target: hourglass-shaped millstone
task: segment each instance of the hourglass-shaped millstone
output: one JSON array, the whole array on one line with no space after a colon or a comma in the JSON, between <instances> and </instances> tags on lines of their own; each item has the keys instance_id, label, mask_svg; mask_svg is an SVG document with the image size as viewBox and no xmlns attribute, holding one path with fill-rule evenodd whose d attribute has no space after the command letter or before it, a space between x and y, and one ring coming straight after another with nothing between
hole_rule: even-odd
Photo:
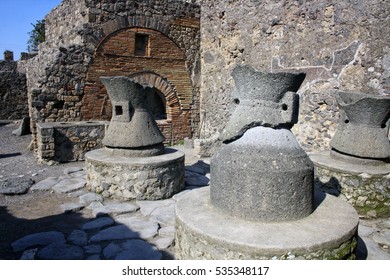
<instances>
[{"instance_id":1,"label":"hourglass-shaped millstone","mask_svg":"<svg viewBox=\"0 0 390 280\"><path fill-rule=\"evenodd\" d=\"M134 149L138 149L145 148L162 144L165 139L152 116L144 104L148 93L151 88L140 84L127 77L117 76L115 77L100 77L106 88L112 104L112 118L108 129L103 140L103 144L107 147L111 148Z\"/></svg>"},{"instance_id":2,"label":"hourglass-shaped millstone","mask_svg":"<svg viewBox=\"0 0 390 280\"><path fill-rule=\"evenodd\" d=\"M343 92L337 92L336 97L340 111L340 118L337 130L330 144L331 147L338 152L356 157L386 160L390 159L390 143L388 137L390 118L390 96L385 96L371 95L359 93Z\"/></svg>"},{"instance_id":3,"label":"hourglass-shaped millstone","mask_svg":"<svg viewBox=\"0 0 390 280\"><path fill-rule=\"evenodd\" d=\"M307 155L301 148L289 129L297 121L296 117L299 109L298 98L296 92L305 78L305 74L281 73L264 73L258 72L248 67L238 67L233 72L240 101L225 129L223 136L225 142L211 160L211 169L210 196L212 205L230 215L248 220L269 222L295 220L305 217L311 214L313 210L313 165Z\"/></svg>"},{"instance_id":4,"label":"hourglass-shaped millstone","mask_svg":"<svg viewBox=\"0 0 390 280\"><path fill-rule=\"evenodd\" d=\"M291 128L298 121L299 101L299 97L296 93L306 76L304 73L266 73L258 72L248 66L237 66L233 71L233 77L235 81L237 90L237 97L233 101L238 105L235 109L220 138L226 142L231 141L240 137L249 129L256 126L279 127Z\"/></svg>"}]
</instances>

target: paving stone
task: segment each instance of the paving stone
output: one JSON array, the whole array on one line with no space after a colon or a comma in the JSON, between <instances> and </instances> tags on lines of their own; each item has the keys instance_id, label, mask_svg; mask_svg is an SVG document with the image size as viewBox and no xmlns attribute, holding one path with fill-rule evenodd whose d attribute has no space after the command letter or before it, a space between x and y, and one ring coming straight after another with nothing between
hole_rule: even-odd
<instances>
[{"instance_id":1,"label":"paving stone","mask_svg":"<svg viewBox=\"0 0 390 280\"><path fill-rule=\"evenodd\" d=\"M89 203L97 201L102 202L103 200L102 196L98 195L100 194L89 192L91 193L88 193L84 194L79 197L79 202L83 204L89 204Z\"/></svg>"},{"instance_id":2,"label":"paving stone","mask_svg":"<svg viewBox=\"0 0 390 280\"><path fill-rule=\"evenodd\" d=\"M130 240L119 242L113 242L108 245L103 251L104 256L108 259L123 260L159 260L162 258L162 254L155 247L148 243L142 240L134 239L135 240Z\"/></svg>"},{"instance_id":3,"label":"paving stone","mask_svg":"<svg viewBox=\"0 0 390 280\"><path fill-rule=\"evenodd\" d=\"M22 178L8 178L5 180L0 181L0 193L6 195L21 195L27 193L34 183L34 182L35 181L30 178L24 178L20 177Z\"/></svg>"},{"instance_id":4,"label":"paving stone","mask_svg":"<svg viewBox=\"0 0 390 280\"><path fill-rule=\"evenodd\" d=\"M175 226L165 226L167 227L162 227L159 231L159 236L170 237L174 237L175 231Z\"/></svg>"},{"instance_id":5,"label":"paving stone","mask_svg":"<svg viewBox=\"0 0 390 280\"><path fill-rule=\"evenodd\" d=\"M14 252L22 251L26 249L31 247L42 246L47 245L53 243L65 243L65 238L63 233L56 231L50 231L48 232L42 232L29 235L17 240L11 244L12 247Z\"/></svg>"},{"instance_id":6,"label":"paving stone","mask_svg":"<svg viewBox=\"0 0 390 280\"><path fill-rule=\"evenodd\" d=\"M55 185L58 183L59 183L60 179L57 177L50 177L48 178L43 180L35 184L31 187L31 191L42 191L49 190Z\"/></svg>"},{"instance_id":7,"label":"paving stone","mask_svg":"<svg viewBox=\"0 0 390 280\"><path fill-rule=\"evenodd\" d=\"M390 219L384 221L379 225L383 228L385 228L390 229Z\"/></svg>"},{"instance_id":8,"label":"paving stone","mask_svg":"<svg viewBox=\"0 0 390 280\"><path fill-rule=\"evenodd\" d=\"M101 258L99 254L94 254L96 255L92 255L86 258L86 260L101 260Z\"/></svg>"},{"instance_id":9,"label":"paving stone","mask_svg":"<svg viewBox=\"0 0 390 280\"><path fill-rule=\"evenodd\" d=\"M63 171L64 174L66 175L78 172L83 171L83 168L81 167L67 167L69 168L65 168Z\"/></svg>"},{"instance_id":10,"label":"paving stone","mask_svg":"<svg viewBox=\"0 0 390 280\"><path fill-rule=\"evenodd\" d=\"M84 204L76 203L64 203L66 204L61 204L60 206L64 213L75 212L82 210L85 206Z\"/></svg>"},{"instance_id":11,"label":"paving stone","mask_svg":"<svg viewBox=\"0 0 390 280\"><path fill-rule=\"evenodd\" d=\"M362 237L363 243L364 241L364 246L367 251L367 255L366 259L369 260L388 260L390 259L390 255L386 253L382 250L378 244L371 239L366 237Z\"/></svg>"},{"instance_id":12,"label":"paving stone","mask_svg":"<svg viewBox=\"0 0 390 280\"><path fill-rule=\"evenodd\" d=\"M102 250L102 249L101 245L87 245L89 246L84 246L84 250L85 254L91 254L95 255L96 254L100 254Z\"/></svg>"},{"instance_id":13,"label":"paving stone","mask_svg":"<svg viewBox=\"0 0 390 280\"><path fill-rule=\"evenodd\" d=\"M372 235L374 241L381 245L390 246L390 229L384 229L379 232L374 233L373 236Z\"/></svg>"},{"instance_id":14,"label":"paving stone","mask_svg":"<svg viewBox=\"0 0 390 280\"><path fill-rule=\"evenodd\" d=\"M72 198L76 197L79 197L87 193L88 193L86 189L84 188L73 192L71 192L67 194L69 198L70 197Z\"/></svg>"},{"instance_id":15,"label":"paving stone","mask_svg":"<svg viewBox=\"0 0 390 280\"><path fill-rule=\"evenodd\" d=\"M78 246L66 244L53 243L45 247L38 252L37 256L39 259L50 260L82 260L84 256L84 250Z\"/></svg>"},{"instance_id":16,"label":"paving stone","mask_svg":"<svg viewBox=\"0 0 390 280\"><path fill-rule=\"evenodd\" d=\"M206 172L203 168L196 166L185 166L185 171L189 171L189 172L198 174L203 175L207 174L206 173Z\"/></svg>"},{"instance_id":17,"label":"paving stone","mask_svg":"<svg viewBox=\"0 0 390 280\"><path fill-rule=\"evenodd\" d=\"M88 206L85 208L92 210L103 207L104 205L100 202L93 202Z\"/></svg>"},{"instance_id":18,"label":"paving stone","mask_svg":"<svg viewBox=\"0 0 390 280\"><path fill-rule=\"evenodd\" d=\"M136 212L139 208L140 207L133 203L111 203L113 204L108 204L101 207L96 208L92 209L93 215L98 216L109 214L110 215L118 215L123 214Z\"/></svg>"},{"instance_id":19,"label":"paving stone","mask_svg":"<svg viewBox=\"0 0 390 280\"><path fill-rule=\"evenodd\" d=\"M153 242L156 247L160 250L164 250L172 246L174 242L174 237L157 237Z\"/></svg>"},{"instance_id":20,"label":"paving stone","mask_svg":"<svg viewBox=\"0 0 390 280\"><path fill-rule=\"evenodd\" d=\"M68 193L76 191L82 188L86 185L86 180L83 178L73 178L69 179L65 179L61 181L52 187L53 190L58 193Z\"/></svg>"},{"instance_id":21,"label":"paving stone","mask_svg":"<svg viewBox=\"0 0 390 280\"><path fill-rule=\"evenodd\" d=\"M101 217L103 218L98 218L94 220L83 225L82 228L84 230L99 230L105 227L113 225L115 223L113 219L109 217Z\"/></svg>"},{"instance_id":22,"label":"paving stone","mask_svg":"<svg viewBox=\"0 0 390 280\"><path fill-rule=\"evenodd\" d=\"M101 231L91 237L90 240L92 242L97 242L115 240L120 240L134 238L138 238L139 234L138 233L131 230L126 226L124 225L119 225L111 227L102 230Z\"/></svg>"},{"instance_id":23,"label":"paving stone","mask_svg":"<svg viewBox=\"0 0 390 280\"><path fill-rule=\"evenodd\" d=\"M84 171L78 171L80 172L76 172L69 174L69 175L74 178L81 178L86 176L86 172Z\"/></svg>"},{"instance_id":24,"label":"paving stone","mask_svg":"<svg viewBox=\"0 0 390 280\"><path fill-rule=\"evenodd\" d=\"M24 251L20 259L21 260L35 260L35 257L38 251L38 248L33 248L35 249L31 249Z\"/></svg>"},{"instance_id":25,"label":"paving stone","mask_svg":"<svg viewBox=\"0 0 390 280\"><path fill-rule=\"evenodd\" d=\"M85 246L88 242L88 236L86 232L82 230L73 230L67 239L69 243L70 243L77 246Z\"/></svg>"},{"instance_id":26,"label":"paving stone","mask_svg":"<svg viewBox=\"0 0 390 280\"><path fill-rule=\"evenodd\" d=\"M359 236L363 237L361 236L367 237L374 233L378 231L378 228L374 227L367 226L365 225L359 224L358 231Z\"/></svg>"},{"instance_id":27,"label":"paving stone","mask_svg":"<svg viewBox=\"0 0 390 280\"><path fill-rule=\"evenodd\" d=\"M175 200L171 199L165 199L167 200L148 201L136 201L137 205L141 206L140 207L140 211L146 216L150 215L150 214L158 208L161 207L168 206L174 204L175 204Z\"/></svg>"},{"instance_id":28,"label":"paving stone","mask_svg":"<svg viewBox=\"0 0 390 280\"><path fill-rule=\"evenodd\" d=\"M151 216L151 220L154 221L158 222L159 224L166 225L171 225L175 223L175 217L176 219L175 210L175 204L174 204L164 207L160 207L153 211L150 216Z\"/></svg>"},{"instance_id":29,"label":"paving stone","mask_svg":"<svg viewBox=\"0 0 390 280\"><path fill-rule=\"evenodd\" d=\"M136 216L129 217L124 216L126 217L116 217L115 220L118 223L124 225L130 229L132 231L138 233L140 238L144 239L148 239L152 238L157 235L159 226L156 222L145 219L147 218Z\"/></svg>"},{"instance_id":30,"label":"paving stone","mask_svg":"<svg viewBox=\"0 0 390 280\"><path fill-rule=\"evenodd\" d=\"M187 186L206 186L208 185L210 180L206 176L202 176L198 175L197 176L185 177L185 182Z\"/></svg>"},{"instance_id":31,"label":"paving stone","mask_svg":"<svg viewBox=\"0 0 390 280\"><path fill-rule=\"evenodd\" d=\"M192 190L188 189L185 189L187 190L184 190L176 194L172 197L173 200L178 201L181 197L185 195Z\"/></svg>"}]
</instances>

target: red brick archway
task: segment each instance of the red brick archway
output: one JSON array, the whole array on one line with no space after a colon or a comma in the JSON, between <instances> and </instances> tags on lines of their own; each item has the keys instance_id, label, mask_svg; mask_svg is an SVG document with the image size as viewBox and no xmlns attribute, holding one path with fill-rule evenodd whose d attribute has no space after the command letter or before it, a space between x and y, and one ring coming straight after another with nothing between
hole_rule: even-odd
<instances>
[{"instance_id":1,"label":"red brick archway","mask_svg":"<svg viewBox=\"0 0 390 280\"><path fill-rule=\"evenodd\" d=\"M110 120L112 112L111 105L106 90L100 80L100 76L125 76L132 77L141 83L151 85L163 95L167 118L157 122L164 135L169 143L177 142L185 137L191 137L191 121L192 87L190 76L187 70L184 52L168 37L159 31L146 28L133 27L119 30L114 32L101 41L96 50L88 70L81 107L81 119L86 120ZM137 43L137 38L142 40Z\"/></svg>"}]
</instances>

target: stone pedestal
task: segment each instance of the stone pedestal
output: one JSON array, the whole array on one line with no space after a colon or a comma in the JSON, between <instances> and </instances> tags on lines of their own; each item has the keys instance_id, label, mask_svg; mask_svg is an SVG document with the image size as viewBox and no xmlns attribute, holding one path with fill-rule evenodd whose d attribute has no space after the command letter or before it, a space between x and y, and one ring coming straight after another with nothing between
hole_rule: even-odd
<instances>
[{"instance_id":1,"label":"stone pedestal","mask_svg":"<svg viewBox=\"0 0 390 280\"><path fill-rule=\"evenodd\" d=\"M289 73L260 73L249 67L237 67L233 73L239 94L238 104L221 137L224 143L220 149L211 159L210 188L192 191L177 203L176 238L177 258L183 259L355 259L358 216L354 208L340 199L320 193L315 196L313 183L314 167L309 158L296 141L290 129L297 120L298 108L298 97L296 93L305 75Z\"/></svg>"},{"instance_id":2,"label":"stone pedestal","mask_svg":"<svg viewBox=\"0 0 390 280\"><path fill-rule=\"evenodd\" d=\"M357 211L360 216L365 218L390 217L390 164L373 160L355 159L346 160L347 156L339 157L332 156L328 150L320 153L312 153L309 155L315 166L316 172L317 186L323 191L340 197L349 202Z\"/></svg>"},{"instance_id":3,"label":"stone pedestal","mask_svg":"<svg viewBox=\"0 0 390 280\"><path fill-rule=\"evenodd\" d=\"M177 248L176 255L177 259L212 259L216 260L229 259L262 259L266 260L275 259L283 260L288 259L354 259L357 240L358 217L353 207L338 198L318 192L315 197L315 209L313 213L305 218L295 221L273 223L261 222L254 222L228 216L211 205L210 200L209 188L204 188L188 193L177 202L176 235L175 243Z\"/></svg>"},{"instance_id":4,"label":"stone pedestal","mask_svg":"<svg viewBox=\"0 0 390 280\"><path fill-rule=\"evenodd\" d=\"M155 200L168 198L182 190L184 187L184 153L173 149L166 148L164 154L156 156L138 157L131 157L116 154L106 148L90 151L85 156L86 163L85 165L87 176L87 188L92 191L101 194L106 198L112 198L120 200L130 200L134 199L141 200Z\"/></svg>"}]
</instances>

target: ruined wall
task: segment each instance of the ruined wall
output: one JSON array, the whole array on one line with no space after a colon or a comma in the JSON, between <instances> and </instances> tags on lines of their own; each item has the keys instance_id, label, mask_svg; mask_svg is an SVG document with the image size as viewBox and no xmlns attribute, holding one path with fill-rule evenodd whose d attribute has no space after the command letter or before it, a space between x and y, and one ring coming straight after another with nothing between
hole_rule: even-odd
<instances>
[{"instance_id":1,"label":"ruined wall","mask_svg":"<svg viewBox=\"0 0 390 280\"><path fill-rule=\"evenodd\" d=\"M32 121L33 140L36 139L36 122L54 122L79 121L83 119L82 109L88 73L91 65L96 60L96 50L105 39L118 32L130 28L150 28L163 33L179 47L184 56L184 65L187 76L190 78L191 86L189 105L191 111L198 112L199 97L199 56L200 36L199 32L200 16L200 8L191 1L152 0L148 1L129 0L125 1L96 0L63 0L46 18L46 42L40 45L38 56L30 60L27 69L30 114ZM196 124L199 119L198 114L192 114L188 122L192 123L192 129L196 129ZM100 69L100 75L111 75L107 69Z\"/></svg>"},{"instance_id":2,"label":"ruined wall","mask_svg":"<svg viewBox=\"0 0 390 280\"><path fill-rule=\"evenodd\" d=\"M354 91L375 94L389 94L390 57L389 46L389 16L390 2L383 0L336 1L324 0L311 1L307 0L240 0L236 1L217 0L213 1L200 1L202 8L202 48L201 124L199 136L200 153L206 155L213 152L213 144L223 128L232 111L235 86L230 72L239 64L248 64L260 71L297 71L306 73L307 77L299 92L301 100L299 124L292 129L301 144L307 151L327 149L337 126L338 118L338 110L333 94L336 90Z\"/></svg>"},{"instance_id":3,"label":"ruined wall","mask_svg":"<svg viewBox=\"0 0 390 280\"><path fill-rule=\"evenodd\" d=\"M24 72L22 66L20 69L18 66L18 62L11 59L6 58L5 60L0 60L0 120L17 120L22 118L28 116L27 90L26 81L26 76Z\"/></svg>"}]
</instances>

